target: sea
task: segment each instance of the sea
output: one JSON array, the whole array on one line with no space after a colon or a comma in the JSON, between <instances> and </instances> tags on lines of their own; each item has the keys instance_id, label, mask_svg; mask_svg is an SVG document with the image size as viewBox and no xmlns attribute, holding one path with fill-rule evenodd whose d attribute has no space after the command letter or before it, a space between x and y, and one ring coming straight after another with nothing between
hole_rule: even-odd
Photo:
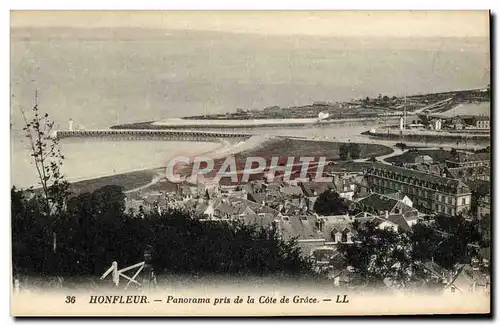
<instances>
[{"instance_id":1,"label":"sea","mask_svg":"<svg viewBox=\"0 0 500 326\"><path fill-rule=\"evenodd\" d=\"M23 187L36 183L36 175L23 139L21 109L29 111L33 104L36 90L40 111L48 113L58 129L68 129L68 120L73 119L75 127L88 129L107 128L116 124L155 120L203 114L234 112L238 109L258 109L276 105L285 107L310 104L315 101L334 102L383 95L393 96L485 87L490 83L489 39L479 38L351 38L246 34L201 31L130 29L13 28L11 32L10 54L11 86L11 183ZM61 140L61 149L66 158L63 171L70 181L158 166L180 151L195 153L217 148L220 144L190 142L74 140ZM359 135L359 128L328 130L329 138L345 136L346 132ZM301 135L314 136L318 131L302 131Z\"/></svg>"}]
</instances>

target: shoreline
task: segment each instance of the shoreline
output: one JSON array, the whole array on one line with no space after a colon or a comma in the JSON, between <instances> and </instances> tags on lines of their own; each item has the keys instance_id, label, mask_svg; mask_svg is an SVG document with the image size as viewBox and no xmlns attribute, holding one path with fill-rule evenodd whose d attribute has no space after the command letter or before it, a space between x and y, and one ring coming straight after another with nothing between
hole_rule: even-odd
<instances>
[{"instance_id":1,"label":"shoreline","mask_svg":"<svg viewBox=\"0 0 500 326\"><path fill-rule=\"evenodd\" d=\"M432 131L428 130L424 131L413 130L402 132L396 129L393 130L387 129L383 131L371 130L362 134L372 137L384 139L397 140L413 139L422 140L443 140L461 141L461 142L469 140L470 141L491 141L491 137L489 133L474 133L442 132Z\"/></svg>"},{"instance_id":2,"label":"shoreline","mask_svg":"<svg viewBox=\"0 0 500 326\"><path fill-rule=\"evenodd\" d=\"M203 119L197 120L193 120L181 118L173 118L156 121L141 122L111 126L110 129L115 130L168 130L191 129L197 130L230 129L239 129L276 128L317 126L320 125L329 125L351 123L377 122L382 119L386 121L396 120L396 117L383 117L376 116L372 117L365 117L338 119L320 120L316 118L298 119L259 119L231 120L227 119L213 120Z\"/></svg>"},{"instance_id":3,"label":"shoreline","mask_svg":"<svg viewBox=\"0 0 500 326\"><path fill-rule=\"evenodd\" d=\"M396 97L380 96L376 98L368 98L338 102L313 102L312 104L282 108L278 106L273 106L261 109L239 109L235 112L230 112L218 114L190 116L173 119L162 119L154 121L146 121L112 126L111 129L159 129L196 128L200 127L207 128L237 128L270 127L304 126L316 124L331 124L358 121L366 121L393 118L398 118L404 114L403 109L410 115L418 114L424 110L441 114L458 108L468 103L490 103L490 114L491 112L491 99L489 87L475 89L457 90L437 93L415 94L404 97Z\"/></svg>"}]
</instances>

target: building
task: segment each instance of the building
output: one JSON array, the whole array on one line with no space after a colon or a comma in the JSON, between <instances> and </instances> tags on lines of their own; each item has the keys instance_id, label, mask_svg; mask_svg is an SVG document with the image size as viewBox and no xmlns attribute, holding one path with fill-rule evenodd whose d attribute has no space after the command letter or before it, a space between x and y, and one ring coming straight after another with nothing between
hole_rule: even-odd
<instances>
[{"instance_id":1,"label":"building","mask_svg":"<svg viewBox=\"0 0 500 326\"><path fill-rule=\"evenodd\" d=\"M447 283L443 289L443 294L449 295L452 294L469 294L480 293L489 294L491 282L489 274L481 272L475 269L470 265L462 265L458 267L458 270L452 278L450 282Z\"/></svg>"},{"instance_id":2,"label":"building","mask_svg":"<svg viewBox=\"0 0 500 326\"><path fill-rule=\"evenodd\" d=\"M353 199L356 189L356 181L354 177L351 177L338 175L334 177L334 182L336 192L338 192L340 197L343 198L350 200L354 200Z\"/></svg>"},{"instance_id":3,"label":"building","mask_svg":"<svg viewBox=\"0 0 500 326\"><path fill-rule=\"evenodd\" d=\"M430 213L437 212L448 215L454 216L463 211L468 211L471 206L471 192L468 186L460 180L447 178L441 176L424 173L419 171L375 162L371 167L365 170L365 177L370 187L371 191L383 194L388 193L400 192L409 197L413 203L414 207L424 213Z\"/></svg>"},{"instance_id":4,"label":"building","mask_svg":"<svg viewBox=\"0 0 500 326\"><path fill-rule=\"evenodd\" d=\"M297 245L301 250L303 255L307 257L311 256L316 250L328 248L333 249L341 244L352 244L356 233L352 226L354 219L347 215L331 216L301 215L296 216L282 216L279 222L278 228L283 239L288 240L294 238L297 240Z\"/></svg>"},{"instance_id":5,"label":"building","mask_svg":"<svg viewBox=\"0 0 500 326\"><path fill-rule=\"evenodd\" d=\"M459 117L465 122L465 124L470 127L468 128L486 129L490 129L490 118L489 116L469 115L463 115Z\"/></svg>"},{"instance_id":6,"label":"building","mask_svg":"<svg viewBox=\"0 0 500 326\"><path fill-rule=\"evenodd\" d=\"M488 194L478 199L477 210L477 216L481 218L486 216L489 215L491 216L491 205L490 201L491 197L490 194Z\"/></svg>"},{"instance_id":7,"label":"building","mask_svg":"<svg viewBox=\"0 0 500 326\"><path fill-rule=\"evenodd\" d=\"M487 116L476 116L474 119L474 126L479 129L490 129L490 118Z\"/></svg>"},{"instance_id":8,"label":"building","mask_svg":"<svg viewBox=\"0 0 500 326\"><path fill-rule=\"evenodd\" d=\"M460 130L464 129L464 123L462 119L458 117L453 117L451 121L451 127L456 130Z\"/></svg>"},{"instance_id":9,"label":"building","mask_svg":"<svg viewBox=\"0 0 500 326\"><path fill-rule=\"evenodd\" d=\"M433 158L428 155L419 155L414 159L415 164L421 164L425 163L428 164L432 164L433 162Z\"/></svg>"},{"instance_id":10,"label":"building","mask_svg":"<svg viewBox=\"0 0 500 326\"><path fill-rule=\"evenodd\" d=\"M447 168L446 170L448 177L461 180L465 182L478 180L489 181L490 179L490 168L486 166L478 166L474 167L467 167Z\"/></svg>"},{"instance_id":11,"label":"building","mask_svg":"<svg viewBox=\"0 0 500 326\"><path fill-rule=\"evenodd\" d=\"M417 223L419 214L418 210L406 204L401 200L397 199L392 196L391 197L381 194L375 193L358 201L357 206L364 212L368 212L376 216L378 216L395 224L398 225L398 229L406 231L411 231L411 226Z\"/></svg>"},{"instance_id":12,"label":"building","mask_svg":"<svg viewBox=\"0 0 500 326\"><path fill-rule=\"evenodd\" d=\"M431 129L436 130L441 130L442 128L442 120L440 119L435 119L431 120Z\"/></svg>"},{"instance_id":13,"label":"building","mask_svg":"<svg viewBox=\"0 0 500 326\"><path fill-rule=\"evenodd\" d=\"M457 152L453 157L445 161L447 166L450 168L469 167L479 167L481 166L486 167L490 167L490 159L491 153L475 153Z\"/></svg>"}]
</instances>

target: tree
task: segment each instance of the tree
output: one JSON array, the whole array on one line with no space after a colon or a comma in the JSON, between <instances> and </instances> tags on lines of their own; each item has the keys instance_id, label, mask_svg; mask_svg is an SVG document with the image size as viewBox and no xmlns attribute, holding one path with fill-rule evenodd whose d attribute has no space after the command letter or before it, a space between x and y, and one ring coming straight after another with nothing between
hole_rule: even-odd
<instances>
[{"instance_id":1,"label":"tree","mask_svg":"<svg viewBox=\"0 0 500 326\"><path fill-rule=\"evenodd\" d=\"M412 242L408 234L403 232L397 233L390 229L379 229L375 223L369 222L363 224L359 224L355 229L356 233L353 240L353 244L339 246L339 249L346 259L348 265L354 269L354 273L358 275L360 279L364 279L367 285L381 285L386 284L393 288L405 288L419 283L425 276L425 272L421 266L419 261L414 260L412 255L413 251L413 247Z\"/></svg>"},{"instance_id":2,"label":"tree","mask_svg":"<svg viewBox=\"0 0 500 326\"><path fill-rule=\"evenodd\" d=\"M118 187L106 186L91 193L84 193L68 200L67 210L59 210L54 228L58 235L59 244L54 262L47 259L51 254L51 242L52 230L48 229L49 221L40 213L43 203L39 198L29 199L16 189L12 190L12 200L13 259L14 269L46 275L102 275L112 261L117 261L121 265L131 265L143 260L143 250L151 245L155 252L152 263L159 276L165 270L172 273L270 274L275 273L309 275L311 265L302 256L295 239L282 240L276 225L268 227L248 225L238 221L231 222L221 221L200 221L197 217L178 210L167 210L160 213L146 213L142 216L124 216L122 203L124 195ZM110 202L110 207L104 210L102 205L106 202Z\"/></svg>"},{"instance_id":3,"label":"tree","mask_svg":"<svg viewBox=\"0 0 500 326\"><path fill-rule=\"evenodd\" d=\"M123 216L125 209L125 195L123 192L123 187L118 186L114 185L108 185L98 189L93 193L92 197L95 204L98 214L100 214L104 217L114 218Z\"/></svg>"},{"instance_id":4,"label":"tree","mask_svg":"<svg viewBox=\"0 0 500 326\"><path fill-rule=\"evenodd\" d=\"M426 261L433 260L442 267L451 271L457 263L468 263L471 257L476 254L474 247L469 245L481 245L483 241L482 236L479 230L480 225L478 220L474 220L470 221L461 216L457 216L453 217L441 215L437 215L433 224L429 226L420 222L411 227L413 232L411 238L413 242L414 250L413 256L415 260Z\"/></svg>"},{"instance_id":5,"label":"tree","mask_svg":"<svg viewBox=\"0 0 500 326\"><path fill-rule=\"evenodd\" d=\"M344 143L339 146L339 155L341 160L344 160L359 159L360 157L361 150L359 144L355 143Z\"/></svg>"},{"instance_id":6,"label":"tree","mask_svg":"<svg viewBox=\"0 0 500 326\"><path fill-rule=\"evenodd\" d=\"M438 230L443 234L443 238L434 254L434 260L443 267L451 270L456 263L468 263L471 257L476 254L471 244L480 244L482 239L479 229L479 224L477 220L466 220L462 215L452 217L441 215L435 217L437 231Z\"/></svg>"},{"instance_id":7,"label":"tree","mask_svg":"<svg viewBox=\"0 0 500 326\"><path fill-rule=\"evenodd\" d=\"M319 195L317 199L314 204L314 210L317 214L324 215L342 215L346 213L349 207L349 206L343 198L342 199L336 191L328 190Z\"/></svg>"},{"instance_id":8,"label":"tree","mask_svg":"<svg viewBox=\"0 0 500 326\"><path fill-rule=\"evenodd\" d=\"M361 150L359 144L355 143L351 143L350 146L350 155L352 159L359 159L360 157Z\"/></svg>"},{"instance_id":9,"label":"tree","mask_svg":"<svg viewBox=\"0 0 500 326\"><path fill-rule=\"evenodd\" d=\"M439 247L439 245L443 239L443 236L435 231L433 228L423 223L418 223L412 226L412 232L410 237L413 243L414 248L413 251L413 259L424 262L429 261L433 259Z\"/></svg>"},{"instance_id":10,"label":"tree","mask_svg":"<svg viewBox=\"0 0 500 326\"><path fill-rule=\"evenodd\" d=\"M406 144L404 143L396 143L396 145L394 145L402 150L406 150L408 148Z\"/></svg>"},{"instance_id":11,"label":"tree","mask_svg":"<svg viewBox=\"0 0 500 326\"><path fill-rule=\"evenodd\" d=\"M339 148L339 155L341 160L345 161L350 159L350 149L348 144L341 144Z\"/></svg>"},{"instance_id":12,"label":"tree","mask_svg":"<svg viewBox=\"0 0 500 326\"><path fill-rule=\"evenodd\" d=\"M60 170L63 163L64 157L61 153L59 148L58 139L51 135L54 126L54 122L50 120L47 113L41 114L38 106L37 93L35 93L35 103L31 111L31 115L29 118L22 108L21 111L25 125L23 128L28 145L37 173L39 183L41 187L42 195L45 202L44 212L48 215L63 208L64 202L68 195L68 189L69 185L66 181Z\"/></svg>"}]
</instances>

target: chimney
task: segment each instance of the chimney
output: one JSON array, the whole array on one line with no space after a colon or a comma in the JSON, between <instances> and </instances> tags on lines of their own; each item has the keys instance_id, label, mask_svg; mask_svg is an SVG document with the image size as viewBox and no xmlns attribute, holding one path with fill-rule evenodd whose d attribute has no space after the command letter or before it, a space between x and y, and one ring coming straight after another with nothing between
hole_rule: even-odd
<instances>
[{"instance_id":1,"label":"chimney","mask_svg":"<svg viewBox=\"0 0 500 326\"><path fill-rule=\"evenodd\" d=\"M322 219L318 219L318 228L320 232L323 232L323 228L324 222Z\"/></svg>"},{"instance_id":2,"label":"chimney","mask_svg":"<svg viewBox=\"0 0 500 326\"><path fill-rule=\"evenodd\" d=\"M368 217L367 216L367 212L364 212L364 218Z\"/></svg>"},{"instance_id":3,"label":"chimney","mask_svg":"<svg viewBox=\"0 0 500 326\"><path fill-rule=\"evenodd\" d=\"M385 217L387 220L389 216L389 212L387 209L385 212Z\"/></svg>"}]
</instances>

